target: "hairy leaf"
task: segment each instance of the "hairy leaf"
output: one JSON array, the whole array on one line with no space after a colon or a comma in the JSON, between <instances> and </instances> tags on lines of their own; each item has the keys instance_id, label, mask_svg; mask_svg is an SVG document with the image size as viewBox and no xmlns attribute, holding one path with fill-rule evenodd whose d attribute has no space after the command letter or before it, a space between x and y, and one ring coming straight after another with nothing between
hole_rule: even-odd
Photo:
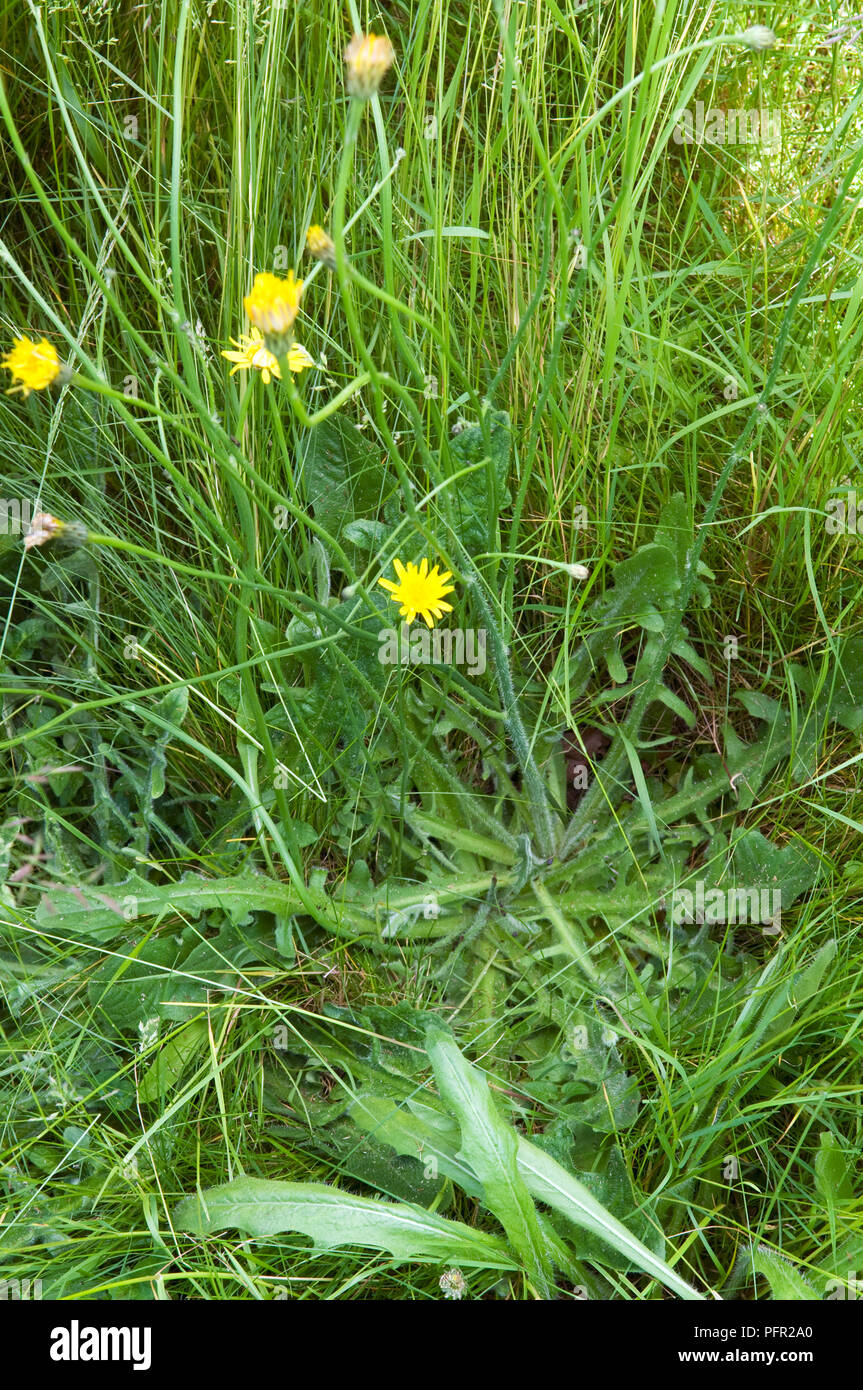
<instances>
[{"instance_id":1,"label":"hairy leaf","mask_svg":"<svg viewBox=\"0 0 863 1390\"><path fill-rule=\"evenodd\" d=\"M516 1263L499 1238L408 1204L372 1200L318 1183L299 1183L242 1177L183 1200L176 1209L173 1222L178 1229L203 1236L227 1228L236 1228L253 1236L269 1236L290 1231L310 1236L317 1250L359 1246L387 1252L398 1259L454 1263L504 1269L516 1269Z\"/></svg>"}]
</instances>

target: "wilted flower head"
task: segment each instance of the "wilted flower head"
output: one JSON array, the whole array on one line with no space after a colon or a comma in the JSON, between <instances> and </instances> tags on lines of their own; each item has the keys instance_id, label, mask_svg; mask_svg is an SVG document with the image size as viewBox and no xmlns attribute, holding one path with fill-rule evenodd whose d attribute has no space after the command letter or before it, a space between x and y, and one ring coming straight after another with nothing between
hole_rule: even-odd
<instances>
[{"instance_id":1,"label":"wilted flower head","mask_svg":"<svg viewBox=\"0 0 863 1390\"><path fill-rule=\"evenodd\" d=\"M25 550L42 545L62 531L64 524L52 515L47 513L35 512L32 517L30 525L24 537L24 546Z\"/></svg>"},{"instance_id":2,"label":"wilted flower head","mask_svg":"<svg viewBox=\"0 0 863 1390\"><path fill-rule=\"evenodd\" d=\"M86 526L79 522L64 522L50 514L37 511L33 514L29 528L24 537L24 546L25 550L40 546L55 538L61 538L65 544L75 547L83 544L87 539L88 534Z\"/></svg>"},{"instance_id":3,"label":"wilted flower head","mask_svg":"<svg viewBox=\"0 0 863 1390\"><path fill-rule=\"evenodd\" d=\"M776 34L769 27L761 25L755 25L746 30L742 35L742 41L755 51L762 51L774 46L776 42Z\"/></svg>"},{"instance_id":4,"label":"wilted flower head","mask_svg":"<svg viewBox=\"0 0 863 1390\"><path fill-rule=\"evenodd\" d=\"M563 565L564 570L574 579L581 580L586 580L589 576L589 569L585 566L574 563L568 563Z\"/></svg>"},{"instance_id":5,"label":"wilted flower head","mask_svg":"<svg viewBox=\"0 0 863 1390\"><path fill-rule=\"evenodd\" d=\"M376 93L384 76L394 60L394 48L386 36L375 36L371 31L368 35L354 34L344 53L347 70L347 83L349 94L363 100L367 100Z\"/></svg>"},{"instance_id":6,"label":"wilted flower head","mask_svg":"<svg viewBox=\"0 0 863 1390\"><path fill-rule=\"evenodd\" d=\"M309 252L318 260L324 263L328 268L335 270L336 266L335 255L335 247L333 241L320 225L312 225L308 231L306 241Z\"/></svg>"},{"instance_id":7,"label":"wilted flower head","mask_svg":"<svg viewBox=\"0 0 863 1390\"><path fill-rule=\"evenodd\" d=\"M26 398L33 390L42 390L52 385L61 373L61 367L55 346L43 338L37 344L25 336L14 338L12 350L2 359L2 363L12 374L14 382L18 383L7 389L6 395L19 392Z\"/></svg>"},{"instance_id":8,"label":"wilted flower head","mask_svg":"<svg viewBox=\"0 0 863 1390\"><path fill-rule=\"evenodd\" d=\"M446 1299L460 1300L467 1294L467 1283L461 1271L457 1268L448 1269L440 1276L439 1285Z\"/></svg>"},{"instance_id":9,"label":"wilted flower head","mask_svg":"<svg viewBox=\"0 0 863 1390\"><path fill-rule=\"evenodd\" d=\"M287 278L282 279L268 272L255 275L252 291L244 299L244 306L252 325L260 331L267 347L276 358L283 356L293 341L293 325L298 314L303 282L295 280L293 270L289 270Z\"/></svg>"}]
</instances>

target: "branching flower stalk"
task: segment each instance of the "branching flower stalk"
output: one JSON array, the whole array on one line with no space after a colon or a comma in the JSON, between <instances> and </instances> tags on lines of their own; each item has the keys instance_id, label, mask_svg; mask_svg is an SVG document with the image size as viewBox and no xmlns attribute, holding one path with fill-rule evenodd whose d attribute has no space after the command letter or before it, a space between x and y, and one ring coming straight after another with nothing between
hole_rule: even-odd
<instances>
[{"instance_id":1,"label":"branching flower stalk","mask_svg":"<svg viewBox=\"0 0 863 1390\"><path fill-rule=\"evenodd\" d=\"M505 715L506 726L527 787L532 807L537 846L543 857L550 859L554 852L556 838L549 803L548 791L535 760L524 725L511 674L506 646L491 607L486 597L481 579L461 542L456 539L456 547L468 586L480 610L489 635L494 659L495 678Z\"/></svg>"},{"instance_id":2,"label":"branching flower stalk","mask_svg":"<svg viewBox=\"0 0 863 1390\"><path fill-rule=\"evenodd\" d=\"M424 529L417 513L411 483L383 409L382 373L378 369L368 348L355 310L344 233L347 184L352 167L357 138L364 107L364 103L355 97L350 104L333 208L333 235L335 247L336 272L344 311L352 340L364 363L372 384L377 422L398 473L406 507L414 523ZM402 400L412 417L425 464L436 484L442 481L441 474L425 443L423 426L409 390L387 376L387 383Z\"/></svg>"},{"instance_id":3,"label":"branching flower stalk","mask_svg":"<svg viewBox=\"0 0 863 1390\"><path fill-rule=\"evenodd\" d=\"M371 384L374 398L376 420L397 473L407 512L413 524L423 535L431 548L439 548L416 506L412 484L382 407L384 382L398 396L410 416L426 467L437 485L445 489L445 483L425 441L423 423L408 389L384 372L379 371L366 344L353 303L344 236L345 226L344 212L348 180L353 164L353 156L364 104L359 98L353 98L350 105L345 139L340 162L332 224L337 277L342 295L342 303L351 338L365 366L365 370L357 380L360 385ZM289 372L282 371L283 380L294 415L306 427L312 427L330 412L327 406L313 416L307 412Z\"/></svg>"},{"instance_id":4,"label":"branching flower stalk","mask_svg":"<svg viewBox=\"0 0 863 1390\"><path fill-rule=\"evenodd\" d=\"M354 308L350 288L351 281L389 307L396 340L409 371L416 381L423 381L422 371L402 330L398 315L404 314L424 329L440 347L449 366L463 383L470 399L474 402L484 431L486 427L474 388L458 362L453 359L449 343L431 321L397 299L391 289L393 280L391 247L384 237L385 274L389 288L383 289L359 274L350 263L345 248L345 232L350 224L344 220L348 177L352 169L359 127L366 100L370 100L374 108L382 157L387 149L374 81L363 96L354 95L350 105L333 210L334 261L351 338L371 375L375 398L376 418L397 472L409 515L429 542L434 543L417 512L407 472L382 408L383 396L381 388L384 383L397 395L409 415L425 466L437 487L445 487L446 481L425 440L425 428L412 396L404 385L378 370L367 348ZM429 400L439 435L442 458L448 454L448 442L444 420L434 401ZM377 186L385 192L388 208L390 196L387 180L383 178ZM355 79L350 48L347 54L350 78ZM350 7L355 29L360 29L354 4ZM449 510L449 495L444 496L445 504ZM288 386L293 401L296 395Z\"/></svg>"},{"instance_id":5,"label":"branching flower stalk","mask_svg":"<svg viewBox=\"0 0 863 1390\"><path fill-rule=\"evenodd\" d=\"M382 407L384 381L402 401L413 422L424 463L437 485L446 493L446 483L425 442L423 425L409 390L378 370L365 341L352 300L352 284L359 279L365 288L365 277L356 277L349 264L345 248L345 200L365 100L354 96L350 105L332 213L332 232L335 268L351 338L359 352L372 387L378 424L398 474L406 507L413 524L433 543L416 509L411 483ZM475 567L453 527L449 543L457 560L456 568L461 571L482 612L492 646L495 674L506 723L533 809L537 845L545 858L553 853L555 838L547 790L535 761L519 709L503 638ZM315 421L305 410L285 361L282 365L282 376L294 414L306 427ZM387 294L384 300L397 309L399 302ZM441 338L442 350L450 357L448 346ZM453 563L444 551L447 564ZM374 285L372 291L383 297Z\"/></svg>"},{"instance_id":6,"label":"branching flower stalk","mask_svg":"<svg viewBox=\"0 0 863 1390\"><path fill-rule=\"evenodd\" d=\"M220 463L225 465L242 452L220 421L214 417L198 386L194 371L188 376L177 371L167 359L155 359L150 342L129 318L108 279L71 233L39 179L18 132L9 103L2 72L0 70L0 112L20 165L48 222L68 250L75 263L81 265L96 284L124 332L145 361L158 361L158 367L177 393L193 410ZM159 448L132 416L128 405L142 406L143 402L124 397L98 378L93 367L94 377L79 377L77 384L113 397L115 408L129 430L151 456L170 472L174 481L188 497L193 494L186 480L165 451ZM161 294L129 249L89 173L87 162L82 160L81 164L96 202L122 253L160 311L171 318L177 328L181 349L188 345L182 326L182 317ZM34 16L52 80L52 85L70 139L77 149L75 133L45 45L41 16L36 12ZM228 552L236 556L236 543L216 513L207 513L207 525L219 531L228 546ZM259 485L263 483L248 459L242 458L243 471ZM186 428L178 415L169 417L156 410L178 430ZM337 398L327 405L336 411L345 400ZM201 509L205 502L195 493L193 505Z\"/></svg>"}]
</instances>

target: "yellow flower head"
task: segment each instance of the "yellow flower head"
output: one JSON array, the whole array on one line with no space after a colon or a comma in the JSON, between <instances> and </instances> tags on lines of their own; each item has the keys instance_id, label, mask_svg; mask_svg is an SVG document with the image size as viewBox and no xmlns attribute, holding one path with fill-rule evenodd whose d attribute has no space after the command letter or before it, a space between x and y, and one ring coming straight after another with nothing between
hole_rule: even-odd
<instances>
[{"instance_id":1,"label":"yellow flower head","mask_svg":"<svg viewBox=\"0 0 863 1390\"><path fill-rule=\"evenodd\" d=\"M32 390L43 390L50 386L62 371L55 347L44 338L38 344L25 337L16 337L12 349L2 360L2 365L9 369L16 384L9 388L5 394L20 392L26 398Z\"/></svg>"},{"instance_id":2,"label":"yellow flower head","mask_svg":"<svg viewBox=\"0 0 863 1390\"><path fill-rule=\"evenodd\" d=\"M312 225L308 230L306 242L308 250L317 260L321 261L331 269L335 269L335 247L333 241L320 225Z\"/></svg>"},{"instance_id":3,"label":"yellow flower head","mask_svg":"<svg viewBox=\"0 0 863 1390\"><path fill-rule=\"evenodd\" d=\"M443 601L443 596L454 591L454 586L447 586L445 581L452 577L450 572L440 573L437 565L429 572L427 559L423 558L419 568L412 562L408 562L407 569L397 557L393 562L400 583L396 584L381 577L377 582L390 592L392 601L401 603L400 614L408 624L413 622L419 612L430 629L435 625L433 619L440 619L444 612L452 612L452 606Z\"/></svg>"},{"instance_id":4,"label":"yellow flower head","mask_svg":"<svg viewBox=\"0 0 863 1390\"><path fill-rule=\"evenodd\" d=\"M295 280L292 269L285 280L270 273L256 274L252 290L244 299L244 306L252 325L260 331L271 350L278 356L282 355L288 344L298 312L303 282Z\"/></svg>"},{"instance_id":5,"label":"yellow flower head","mask_svg":"<svg viewBox=\"0 0 863 1390\"><path fill-rule=\"evenodd\" d=\"M230 339L237 351L223 350L221 356L236 364L231 370L230 376L241 370L259 369L264 384L269 385L273 378L281 380L281 373L278 361L266 347L261 332L254 327L249 335L241 335L240 340ZM314 365L314 360L304 347L295 343L288 350L288 363L292 373L297 374Z\"/></svg>"},{"instance_id":6,"label":"yellow flower head","mask_svg":"<svg viewBox=\"0 0 863 1390\"><path fill-rule=\"evenodd\" d=\"M394 49L388 38L375 36L371 31L368 35L355 34L345 50L345 60L347 67L347 83L349 94L365 101L376 93L384 76L394 60Z\"/></svg>"}]
</instances>

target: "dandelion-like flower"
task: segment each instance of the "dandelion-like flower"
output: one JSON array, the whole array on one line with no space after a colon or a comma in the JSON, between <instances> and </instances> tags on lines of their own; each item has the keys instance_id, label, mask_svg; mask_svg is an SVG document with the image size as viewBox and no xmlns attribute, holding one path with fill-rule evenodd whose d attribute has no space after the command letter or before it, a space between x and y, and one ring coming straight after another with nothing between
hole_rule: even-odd
<instances>
[{"instance_id":1,"label":"dandelion-like flower","mask_svg":"<svg viewBox=\"0 0 863 1390\"><path fill-rule=\"evenodd\" d=\"M312 256L324 263L330 270L335 270L336 266L335 255L335 247L333 241L320 225L315 224L309 227L306 240L307 247Z\"/></svg>"},{"instance_id":2,"label":"dandelion-like flower","mask_svg":"<svg viewBox=\"0 0 863 1390\"><path fill-rule=\"evenodd\" d=\"M11 373L16 384L9 388L5 394L20 392L25 399L32 391L44 390L55 382L62 370L56 348L44 338L37 343L23 336L14 338L12 350L2 359L2 363Z\"/></svg>"},{"instance_id":3,"label":"dandelion-like flower","mask_svg":"<svg viewBox=\"0 0 863 1390\"><path fill-rule=\"evenodd\" d=\"M252 291L244 299L244 305L251 324L261 332L267 349L277 358L283 357L293 343L293 326L298 314L303 282L296 280L292 269L286 278L282 279L268 272L255 275Z\"/></svg>"},{"instance_id":4,"label":"dandelion-like flower","mask_svg":"<svg viewBox=\"0 0 863 1390\"><path fill-rule=\"evenodd\" d=\"M460 1269L452 1268L445 1271L440 1277L439 1286L443 1292L445 1299L459 1300L465 1297L467 1290L467 1283Z\"/></svg>"},{"instance_id":5,"label":"dandelion-like flower","mask_svg":"<svg viewBox=\"0 0 863 1390\"><path fill-rule=\"evenodd\" d=\"M420 613L429 628L434 628L434 620L440 619L444 612L452 612L452 605L443 602L443 596L454 591L454 586L445 584L451 576L451 572L440 573L437 565L429 571L428 560L423 558L419 568L412 562L408 562L407 569L397 557L393 562L399 583L395 584L383 578L378 579L378 583L390 592L392 601L401 603L400 614L409 625Z\"/></svg>"},{"instance_id":6,"label":"dandelion-like flower","mask_svg":"<svg viewBox=\"0 0 863 1390\"><path fill-rule=\"evenodd\" d=\"M347 85L350 95L366 101L376 93L384 76L394 60L394 49L388 38L370 33L366 35L356 33L346 48L344 56L347 67Z\"/></svg>"},{"instance_id":7,"label":"dandelion-like flower","mask_svg":"<svg viewBox=\"0 0 863 1390\"><path fill-rule=\"evenodd\" d=\"M266 347L261 333L257 328L253 328L250 334L230 340L237 351L223 350L220 356L236 364L231 368L230 376L241 370L259 370L264 384L269 385L273 379L281 380L281 372L278 360ZM314 360L302 345L295 343L288 350L288 364L292 374L297 374L315 365Z\"/></svg>"}]
</instances>

